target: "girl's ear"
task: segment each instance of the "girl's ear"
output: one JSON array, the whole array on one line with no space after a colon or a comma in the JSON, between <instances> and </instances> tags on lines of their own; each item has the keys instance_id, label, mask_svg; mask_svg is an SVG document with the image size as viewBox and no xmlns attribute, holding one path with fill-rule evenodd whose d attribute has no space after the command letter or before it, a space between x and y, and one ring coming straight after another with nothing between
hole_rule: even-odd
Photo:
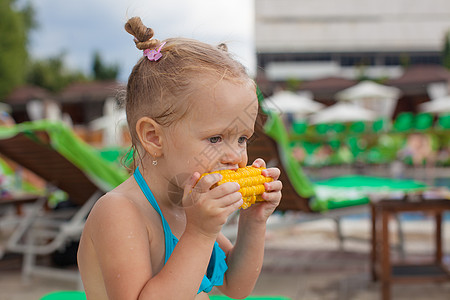
<instances>
[{"instance_id":1,"label":"girl's ear","mask_svg":"<svg viewBox=\"0 0 450 300\"><path fill-rule=\"evenodd\" d=\"M149 153L152 157L161 155L162 145L162 135L161 126L157 122L152 119L148 117L142 117L137 121L136 126L136 130L139 140L145 151Z\"/></svg>"}]
</instances>

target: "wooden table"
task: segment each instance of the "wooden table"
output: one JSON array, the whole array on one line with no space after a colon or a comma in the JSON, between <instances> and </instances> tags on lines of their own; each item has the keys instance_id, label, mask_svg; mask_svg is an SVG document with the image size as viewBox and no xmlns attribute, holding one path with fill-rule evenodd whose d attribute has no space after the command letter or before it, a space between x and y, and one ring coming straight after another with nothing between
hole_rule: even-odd
<instances>
[{"instance_id":1,"label":"wooden table","mask_svg":"<svg viewBox=\"0 0 450 300\"><path fill-rule=\"evenodd\" d=\"M385 199L371 203L372 221L372 240L371 263L372 279L381 281L381 295L383 300L389 300L391 295L391 283L414 283L426 281L440 282L450 280L450 273L443 264L442 259L442 216L443 212L450 209L450 200L441 198L433 199L416 199L416 201ZM393 263L390 256L389 222L394 215L403 212L423 212L428 213L434 216L435 226L435 248L434 259L428 263L418 264L413 264L405 262L398 264Z\"/></svg>"},{"instance_id":2,"label":"wooden table","mask_svg":"<svg viewBox=\"0 0 450 300\"><path fill-rule=\"evenodd\" d=\"M22 215L23 213L22 209L22 205L28 203L35 202L40 196L33 194L23 193L17 194L19 193L17 193L10 194L3 196L0 197L0 205L14 205L16 209L16 214L18 215Z\"/></svg>"}]
</instances>

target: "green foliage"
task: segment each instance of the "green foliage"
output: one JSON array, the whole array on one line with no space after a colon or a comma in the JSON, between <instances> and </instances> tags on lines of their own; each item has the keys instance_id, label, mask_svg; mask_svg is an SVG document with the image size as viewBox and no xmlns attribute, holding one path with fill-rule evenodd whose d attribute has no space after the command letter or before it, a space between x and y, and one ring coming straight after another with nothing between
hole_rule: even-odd
<instances>
[{"instance_id":1,"label":"green foliage","mask_svg":"<svg viewBox=\"0 0 450 300\"><path fill-rule=\"evenodd\" d=\"M442 52L443 66L447 68L448 69L450 69L450 32L447 32L445 36L444 47Z\"/></svg>"},{"instance_id":2,"label":"green foliage","mask_svg":"<svg viewBox=\"0 0 450 300\"><path fill-rule=\"evenodd\" d=\"M400 63L402 67L407 68L411 65L411 60L410 56L406 53L402 53L400 56Z\"/></svg>"},{"instance_id":3,"label":"green foliage","mask_svg":"<svg viewBox=\"0 0 450 300\"><path fill-rule=\"evenodd\" d=\"M112 80L116 79L119 71L119 67L117 64L113 65L107 65L103 62L99 52L95 52L94 55L93 63L92 68L95 81L96 80Z\"/></svg>"},{"instance_id":4,"label":"green foliage","mask_svg":"<svg viewBox=\"0 0 450 300\"><path fill-rule=\"evenodd\" d=\"M81 81L87 81L86 76L82 72L74 70L69 70L64 63L64 53L43 60L37 60L31 63L27 75L27 82L30 84L39 86L54 92L60 91L62 89L72 82Z\"/></svg>"},{"instance_id":5,"label":"green foliage","mask_svg":"<svg viewBox=\"0 0 450 300\"><path fill-rule=\"evenodd\" d=\"M36 26L34 19L34 11L30 3L20 9L17 8L15 0L0 0L0 76L0 100L6 96L15 87L23 83L25 79L25 71L28 57L27 52L28 34L30 30Z\"/></svg>"},{"instance_id":6,"label":"green foliage","mask_svg":"<svg viewBox=\"0 0 450 300\"><path fill-rule=\"evenodd\" d=\"M294 92L297 92L300 86L302 81L298 79L294 78L288 78L286 81L286 90Z\"/></svg>"}]
</instances>

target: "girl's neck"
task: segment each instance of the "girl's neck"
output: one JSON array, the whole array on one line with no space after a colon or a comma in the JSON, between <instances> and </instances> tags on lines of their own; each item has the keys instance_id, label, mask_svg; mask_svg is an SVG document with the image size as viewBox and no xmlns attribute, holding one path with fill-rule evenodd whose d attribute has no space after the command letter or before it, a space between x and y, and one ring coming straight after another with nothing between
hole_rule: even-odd
<instances>
[{"instance_id":1,"label":"girl's neck","mask_svg":"<svg viewBox=\"0 0 450 300\"><path fill-rule=\"evenodd\" d=\"M173 184L170 181L159 169L158 167L151 164L146 164L144 163L139 165L139 170L153 194L161 209L166 208L171 210L181 207L182 194L174 193L171 188Z\"/></svg>"}]
</instances>

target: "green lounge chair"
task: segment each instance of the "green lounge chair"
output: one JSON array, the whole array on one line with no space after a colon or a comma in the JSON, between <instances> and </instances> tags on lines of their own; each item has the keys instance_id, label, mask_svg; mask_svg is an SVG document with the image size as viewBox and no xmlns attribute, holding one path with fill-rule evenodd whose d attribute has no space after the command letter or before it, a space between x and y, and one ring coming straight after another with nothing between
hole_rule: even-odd
<instances>
[{"instance_id":1,"label":"green lounge chair","mask_svg":"<svg viewBox=\"0 0 450 300\"><path fill-rule=\"evenodd\" d=\"M394 131L399 132L406 132L410 130L414 127L414 114L411 112L403 112L398 114L397 118L395 119L393 127Z\"/></svg>"},{"instance_id":2,"label":"green lounge chair","mask_svg":"<svg viewBox=\"0 0 450 300\"><path fill-rule=\"evenodd\" d=\"M359 122L355 122L350 125L350 132L353 133L360 134L364 132L365 132L366 128L366 124L364 122L360 121Z\"/></svg>"},{"instance_id":3,"label":"green lounge chair","mask_svg":"<svg viewBox=\"0 0 450 300\"><path fill-rule=\"evenodd\" d=\"M375 120L372 125L372 131L375 133L379 133L387 131L388 127L388 125L389 121L384 118L380 118L376 120Z\"/></svg>"},{"instance_id":4,"label":"green lounge chair","mask_svg":"<svg viewBox=\"0 0 450 300\"><path fill-rule=\"evenodd\" d=\"M433 118L432 114L428 113L420 113L416 115L414 121L414 129L418 130L419 131L424 131L429 129L432 128L433 122Z\"/></svg>"},{"instance_id":5,"label":"green lounge chair","mask_svg":"<svg viewBox=\"0 0 450 300\"><path fill-rule=\"evenodd\" d=\"M445 114L440 116L439 117L437 123L439 129L447 130L450 129L450 114Z\"/></svg>"},{"instance_id":6,"label":"green lounge chair","mask_svg":"<svg viewBox=\"0 0 450 300\"><path fill-rule=\"evenodd\" d=\"M60 279L74 280L79 282L79 274L75 271L38 265L37 255L49 255L62 248L69 242L78 240L84 225L85 220L91 208L99 197L125 180L128 176L127 171L116 164L102 159L98 151L78 139L70 129L62 124L44 121L17 124L11 127L0 127L0 153L6 157L36 174L48 182L49 190L57 188L66 192L74 208L65 210L50 210L46 209L48 197L42 197L34 203L30 213L23 218L8 240L6 246L7 251L24 254L23 265L23 276L25 280L32 275L54 276Z\"/></svg>"},{"instance_id":7,"label":"green lounge chair","mask_svg":"<svg viewBox=\"0 0 450 300\"><path fill-rule=\"evenodd\" d=\"M292 129L295 134L300 134L300 135L305 133L307 129L308 125L306 121L294 121L292 125Z\"/></svg>"}]
</instances>

